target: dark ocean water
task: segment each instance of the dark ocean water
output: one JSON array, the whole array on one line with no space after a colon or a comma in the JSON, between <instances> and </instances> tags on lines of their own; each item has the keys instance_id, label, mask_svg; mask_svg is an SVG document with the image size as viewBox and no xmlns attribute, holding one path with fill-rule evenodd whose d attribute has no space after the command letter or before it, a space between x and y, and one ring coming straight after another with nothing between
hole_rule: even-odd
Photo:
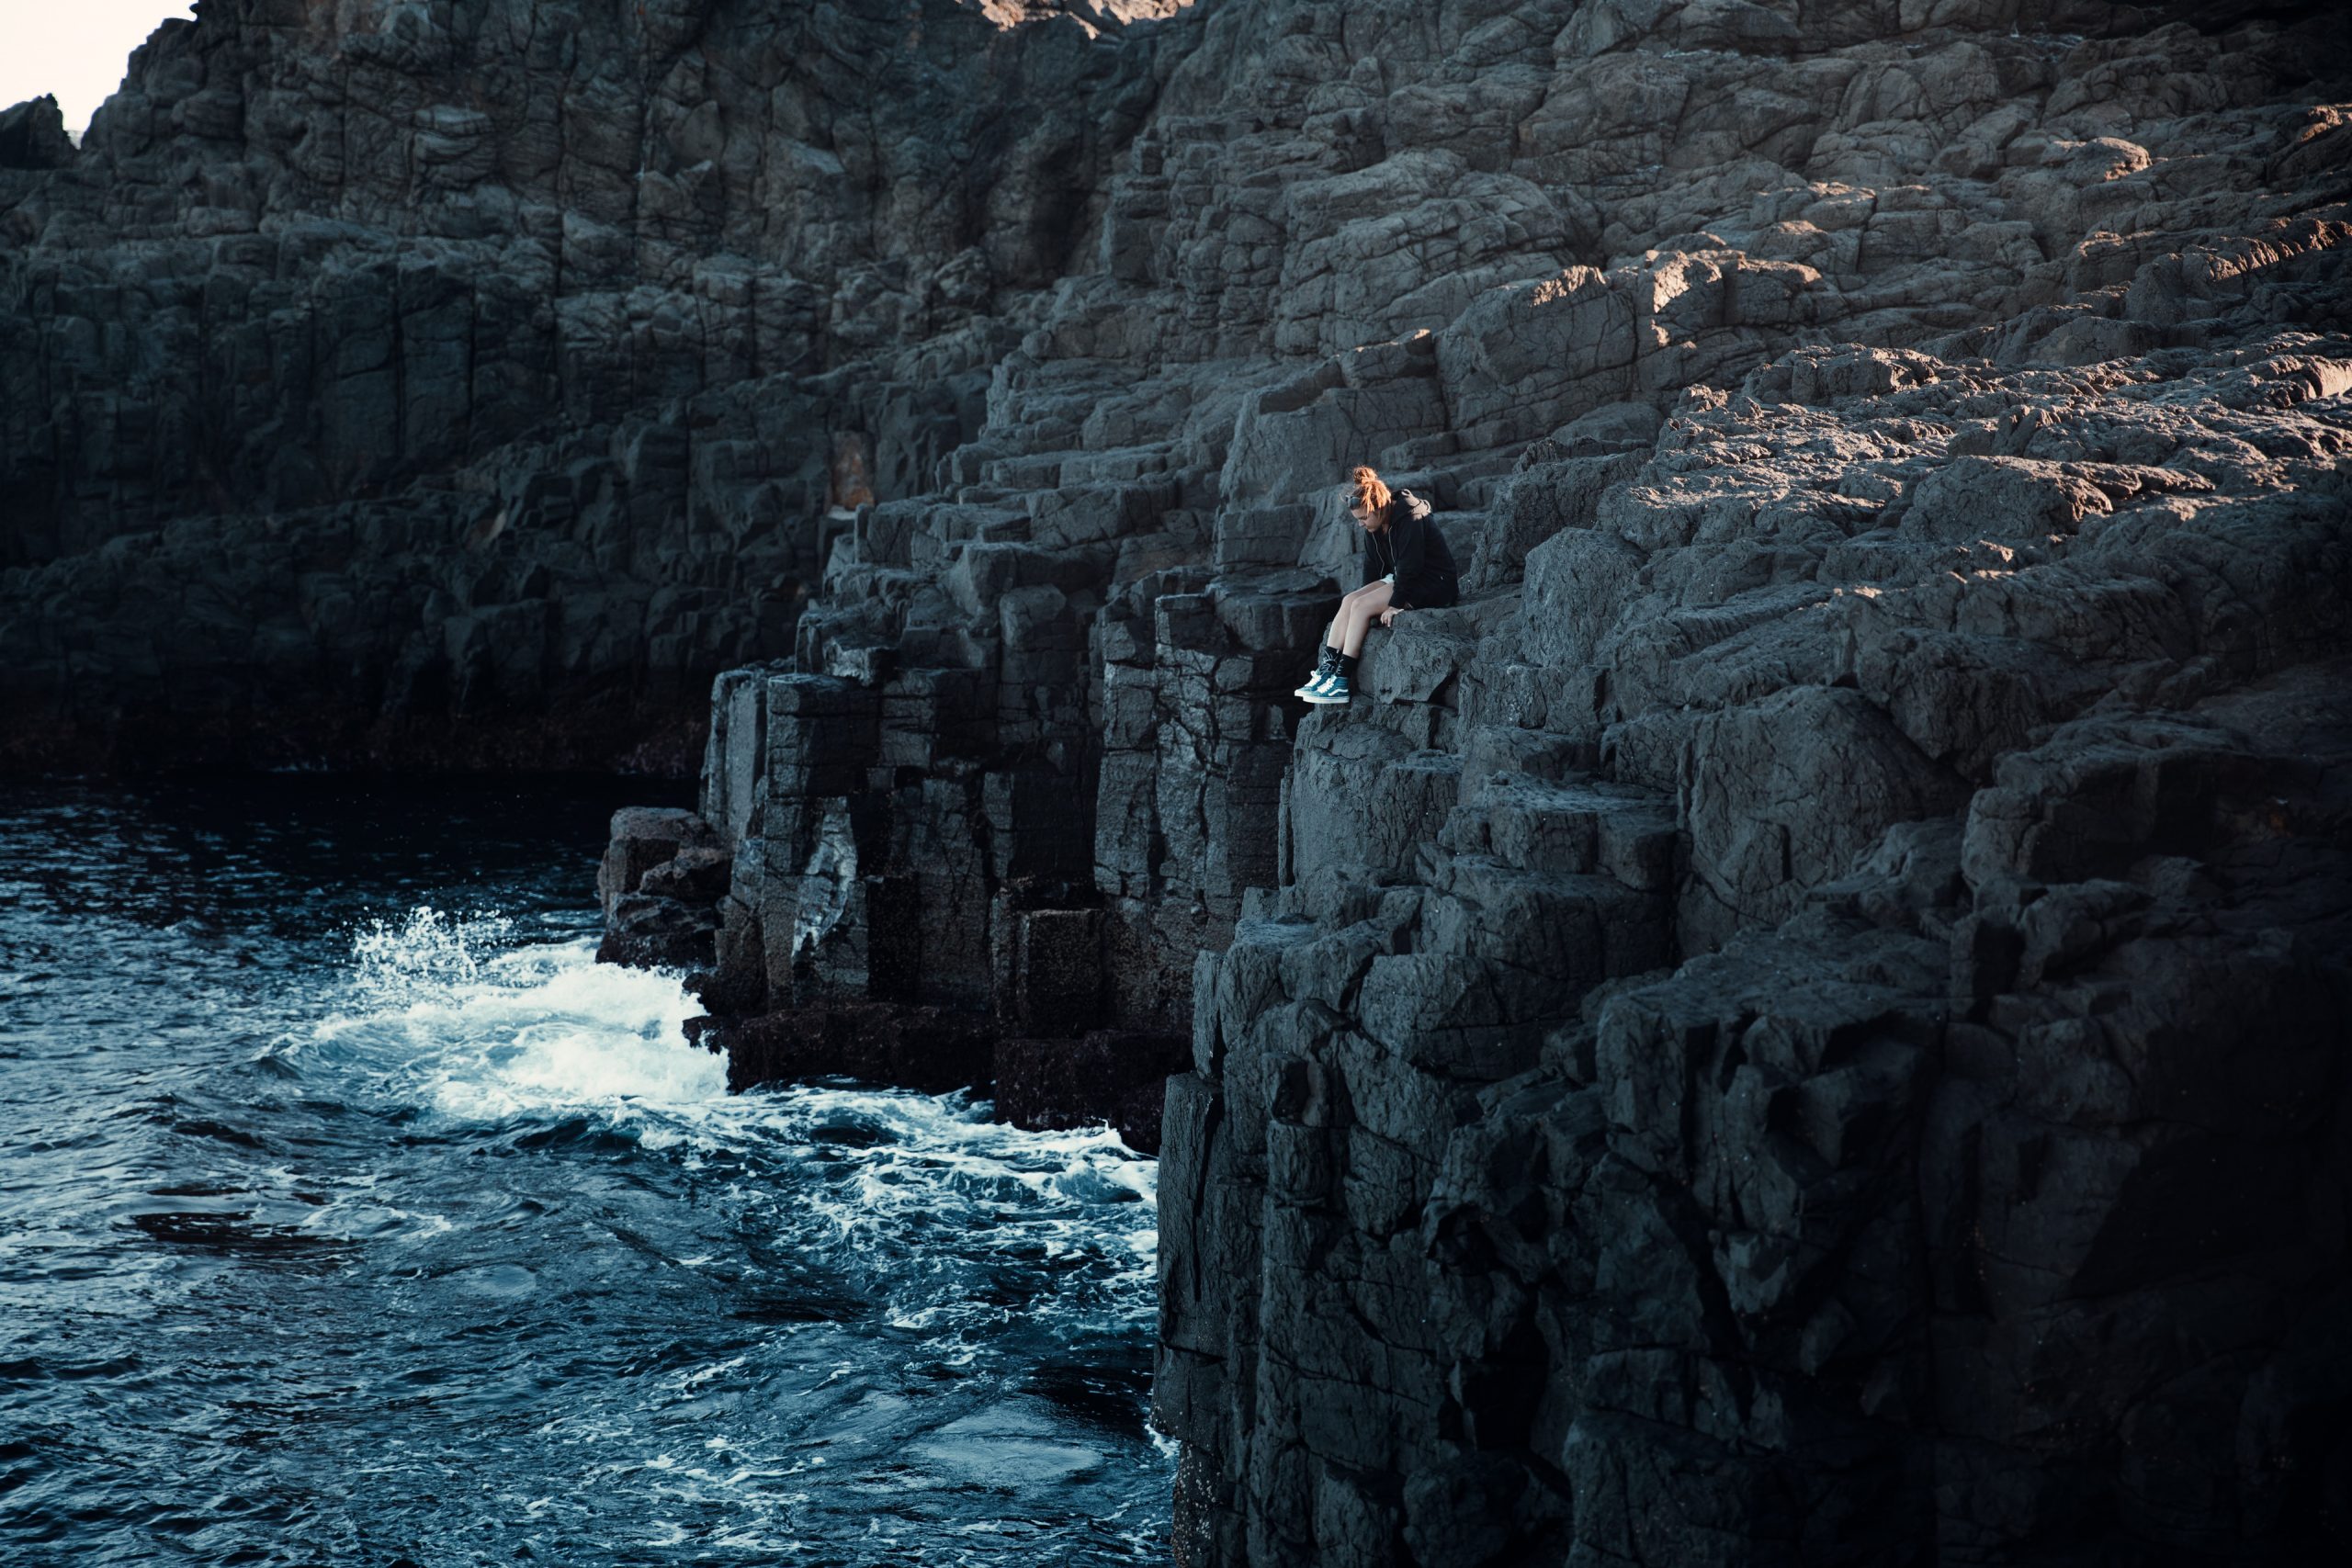
<instances>
[{"instance_id":1,"label":"dark ocean water","mask_svg":"<svg viewBox=\"0 0 2352 1568\"><path fill-rule=\"evenodd\" d=\"M694 1006L670 977L593 965L594 861L612 807L659 797L641 784L378 784L300 776L230 784L0 789L0 1563L1085 1563L1164 1562L1171 1460L1143 1426L1152 1308L1153 1168L1107 1133L1021 1134L961 1099L828 1086L728 1097L720 1063L677 1035Z\"/></svg>"}]
</instances>

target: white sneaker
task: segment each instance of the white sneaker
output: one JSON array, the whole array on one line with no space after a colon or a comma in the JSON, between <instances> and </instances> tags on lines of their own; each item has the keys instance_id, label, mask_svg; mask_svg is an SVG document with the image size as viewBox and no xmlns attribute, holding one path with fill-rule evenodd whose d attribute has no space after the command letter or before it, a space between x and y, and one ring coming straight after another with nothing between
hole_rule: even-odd
<instances>
[{"instance_id":1,"label":"white sneaker","mask_svg":"<svg viewBox=\"0 0 2352 1568\"><path fill-rule=\"evenodd\" d=\"M1317 685L1303 690L1300 694L1309 703L1323 705L1346 705L1350 700L1350 683L1347 676L1334 672Z\"/></svg>"},{"instance_id":2,"label":"white sneaker","mask_svg":"<svg viewBox=\"0 0 2352 1568\"><path fill-rule=\"evenodd\" d=\"M1295 690L1294 694L1302 698L1308 697L1311 693L1320 687L1329 677L1337 672L1318 666L1317 670L1308 677L1306 681Z\"/></svg>"}]
</instances>

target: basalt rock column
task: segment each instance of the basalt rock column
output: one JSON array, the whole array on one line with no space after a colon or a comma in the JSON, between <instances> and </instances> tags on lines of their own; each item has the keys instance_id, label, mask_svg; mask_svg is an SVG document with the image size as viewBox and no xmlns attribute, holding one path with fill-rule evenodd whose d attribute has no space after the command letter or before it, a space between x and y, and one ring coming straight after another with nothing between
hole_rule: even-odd
<instances>
[{"instance_id":1,"label":"basalt rock column","mask_svg":"<svg viewBox=\"0 0 2352 1568\"><path fill-rule=\"evenodd\" d=\"M498 0L458 6L208 0L200 17L159 27L78 149L59 146L53 106L19 105L0 130L0 687L23 722L0 738L0 766L356 763L691 769L708 680L721 668L790 653L796 615L824 569L839 449L858 452L870 495L919 494L977 429L978 392L1070 263L1093 188L1151 98L1159 5L808 5L799 0Z\"/></svg>"},{"instance_id":2,"label":"basalt rock column","mask_svg":"<svg viewBox=\"0 0 2352 1568\"><path fill-rule=\"evenodd\" d=\"M931 493L885 496L835 536L790 668L741 679L813 682L779 778L850 725L865 778L785 796L795 833L772 869L793 910L842 911L793 985L890 985L877 932L914 929L950 980L1024 953L1057 975L1100 936L1113 1026L1191 1021L1192 1069L1170 1089L1162 1172L1165 1331L1157 1419L1182 1440L1180 1551L1188 1562L2120 1561L2188 1552L2280 1562L2333 1524L2342 1255L2344 850L2337 795L2346 566L2342 41L2307 17L1956 4L1889 28L1871 7L1233 4L1196 7L1063 285L996 359ZM1287 697L1359 557L1331 490L1357 460L1431 497L1467 573L1465 603L1374 634L1346 713L1307 716ZM1020 888L987 804L1043 784L1077 816L1029 819L1051 881ZM752 832L769 738L726 750L724 818ZM736 972L771 986L774 930L743 887ZM982 730L965 751L889 733L894 716ZM2219 1213L2186 1172L2222 1173L2262 1200ZM837 805L861 887L820 876ZM876 891L930 876L937 895L891 908ZM1073 1016L992 993L998 1020Z\"/></svg>"},{"instance_id":3,"label":"basalt rock column","mask_svg":"<svg viewBox=\"0 0 2352 1568\"><path fill-rule=\"evenodd\" d=\"M1193 1073L1171 1085L1163 1181L1161 1427L1183 1439L1179 1554L1185 1562L2075 1562L2178 1551L2291 1562L2343 1536L2341 1450L2319 1432L2352 1372L2344 1330L2352 929L2352 602L2346 455L2352 342L2294 333L2081 369L2011 370L1859 348L1799 351L1757 369L1736 393L1686 397L1646 458L1598 489L1576 435L1535 450L1490 499L1485 560L1535 517L1557 518L1505 595L1433 615L1374 647L1354 708L1309 719L1287 781L1285 882L1199 974Z\"/></svg>"}]
</instances>

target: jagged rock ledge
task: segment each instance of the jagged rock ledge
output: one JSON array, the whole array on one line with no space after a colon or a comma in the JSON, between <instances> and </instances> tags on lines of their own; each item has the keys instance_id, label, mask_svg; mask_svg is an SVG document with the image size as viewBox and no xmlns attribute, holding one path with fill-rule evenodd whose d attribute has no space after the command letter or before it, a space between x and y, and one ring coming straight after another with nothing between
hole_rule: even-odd
<instances>
[{"instance_id":1,"label":"jagged rock ledge","mask_svg":"<svg viewBox=\"0 0 2352 1568\"><path fill-rule=\"evenodd\" d=\"M1069 258L1087 201L1152 98L1171 0L928 3L695 0L487 0L458 6L204 0L196 17L164 19L75 148L49 97L0 112L0 770L307 766L690 772L713 673L785 652L838 518L865 497L928 489L947 452L971 439L991 366L1036 323Z\"/></svg>"},{"instance_id":2,"label":"jagged rock ledge","mask_svg":"<svg viewBox=\"0 0 2352 1568\"><path fill-rule=\"evenodd\" d=\"M2202 34L2119 9L2068 11L2081 37L2022 34L2003 6L1955 3L1897 45L1853 9L1681 5L1563 6L1361 62L1302 9L1262 62L1219 10L1113 181L1095 275L991 371L985 417L934 492L882 498L836 537L787 665L721 679L702 812L735 852L716 971L756 1013L890 1003L1004 1020L1071 953L1099 957L1101 1024L1190 1035L1163 1113L1158 1427L1180 1441L1176 1552L1184 1564L1503 1564L2295 1561L2352 1545L2352 360L2346 252L2344 54L2292 16ZM1365 457L1435 497L1466 572L1464 602L1373 637L1348 710L1307 712L1287 695L1356 557L1331 486Z\"/></svg>"},{"instance_id":3,"label":"jagged rock ledge","mask_svg":"<svg viewBox=\"0 0 2352 1568\"><path fill-rule=\"evenodd\" d=\"M796 946L777 955L785 978L765 980L771 956L758 938L721 931L734 863L755 820L732 835L689 810L638 807L616 811L598 884L607 924L599 961L680 970L709 1012L687 1024L692 1040L728 1057L729 1089L838 1075L936 1092L967 1088L988 1095L1003 1119L1034 1130L1108 1122L1136 1151L1159 1153L1167 1079L1190 1059L1188 1037L1148 1029L1105 1027L1099 910L1029 905L1038 891L1026 884L996 901L1007 939L991 949L988 1009L975 1011L961 989L946 1006L913 999L942 989L919 983L923 922L904 914L904 894L858 886L854 843L820 839L804 884L783 890L747 886L751 903L734 903L739 929L751 905L791 908ZM858 982L843 979L839 952L827 954L821 982L814 954L854 901L899 899L902 918L865 926ZM720 679L722 700L731 703L750 682L757 703L799 703L797 686L780 696L756 689L761 682L793 682L789 672L736 671ZM820 902L808 909L787 903L813 890ZM718 963L721 940L734 962Z\"/></svg>"},{"instance_id":4,"label":"jagged rock ledge","mask_svg":"<svg viewBox=\"0 0 2352 1568\"><path fill-rule=\"evenodd\" d=\"M1356 706L1306 714L1273 689L1302 666L1330 584L1311 569L1148 570L1091 616L1106 753L1123 735L1122 671L1144 672L1150 777L1195 780L1199 738L1221 726L1285 761L1266 785L1227 773L1226 863L1262 832L1274 862L1187 975L1119 964L1151 902L1119 898L1125 780L1098 770L1092 890L1068 880L1086 818L1056 774L1018 765L1049 701L1028 658L1070 681L1085 588L1008 586L1058 569L1034 543L967 542L941 596L989 622L984 669L900 665L940 637L833 643L812 615L806 654L839 672L745 669L719 681L702 815L734 858L713 942L719 993L766 1015L729 1042L760 1071L846 1070L944 1086L999 1018L1075 1031L1189 994L1189 1062L1166 1090L1158 1422L1185 1443L1179 1517L1187 1562L1576 1562L1591 1542L1645 1562L1729 1562L1837 1540L1903 1555L1962 1536L2022 1561L2073 1561L2074 1540L2213 1540L2187 1479L2228 1488L2231 1538L2270 1552L2333 1531L2323 1412L2352 1384L2344 1216L2352 1184L2352 339L2253 330L2237 344L2043 369L1852 345L1795 349L1655 416L1610 405L1473 478L1440 468L1478 591L1370 646ZM842 558L897 530L967 527L970 502L862 513Z\"/></svg>"}]
</instances>

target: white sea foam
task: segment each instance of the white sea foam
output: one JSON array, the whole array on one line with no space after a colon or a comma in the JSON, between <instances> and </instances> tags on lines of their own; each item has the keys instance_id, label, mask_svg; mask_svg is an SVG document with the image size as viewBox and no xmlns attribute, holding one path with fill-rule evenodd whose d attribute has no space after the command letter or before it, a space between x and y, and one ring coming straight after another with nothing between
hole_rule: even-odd
<instances>
[{"instance_id":1,"label":"white sea foam","mask_svg":"<svg viewBox=\"0 0 2352 1568\"><path fill-rule=\"evenodd\" d=\"M964 1366L995 1342L1011 1314L1125 1315L1150 1300L1156 1241L1156 1162L1136 1156L1109 1127L1033 1133L995 1122L985 1100L837 1083L783 1084L752 1095L727 1094L724 1060L686 1042L681 1025L698 1010L673 976L596 964L587 941L515 946L513 925L494 916L462 919L427 908L358 933L350 998L300 1049L328 1054L386 1100L450 1125L495 1127L580 1117L682 1163L750 1163L763 1177L724 1185L725 1201L754 1225L803 1239L799 1254L865 1280L882 1322L923 1333L937 1364ZM970 1272L983 1258L999 1259L1003 1293L974 1293ZM724 1364L693 1375L724 1387L736 1374Z\"/></svg>"},{"instance_id":2,"label":"white sea foam","mask_svg":"<svg viewBox=\"0 0 2352 1568\"><path fill-rule=\"evenodd\" d=\"M371 1332L302 1334L248 1349L249 1325L232 1319L234 1354L288 1383L286 1400L331 1399L366 1438L338 1486L361 1525L408 1532L441 1517L455 1449L414 1426L404 1373L495 1416L463 1456L472 1512L544 1558L591 1538L644 1558L652 1540L691 1541L694 1555L843 1564L1144 1561L1156 1552L1170 1447L1102 1418L1104 1401L1133 1386L1151 1324L1155 1169L1104 1128L1033 1134L994 1122L985 1100L827 1082L727 1094L723 1061L682 1037L695 1007L673 976L594 964L589 942L545 940L577 924L421 908L352 933L346 964L286 977L302 990L237 1042L236 1074L259 1142L219 1147L139 1124L222 1179L170 1199L219 1222L221 1237L333 1244L220 1258L186 1247L221 1302L248 1276L270 1303L304 1300ZM151 1259L161 1248L109 1244L109 1255ZM549 1388L548 1368L585 1369Z\"/></svg>"},{"instance_id":3,"label":"white sea foam","mask_svg":"<svg viewBox=\"0 0 2352 1568\"><path fill-rule=\"evenodd\" d=\"M648 1148L710 1152L755 1145L826 1143L854 1169L850 1180L801 1198L846 1239L869 1239L935 1214L944 1191L1032 1212L1140 1202L1138 1235L1148 1256L1157 1164L1128 1150L1109 1127L1032 1133L993 1121L985 1100L837 1084L787 1084L748 1097L726 1093L724 1059L686 1043L682 1024L701 1010L673 975L595 963L589 941L516 945L514 922L496 914L458 915L422 906L399 921L375 921L354 936L350 998L294 1050L323 1050L357 1059L390 1094L457 1120L497 1121L537 1111L593 1114L630 1130Z\"/></svg>"},{"instance_id":4,"label":"white sea foam","mask_svg":"<svg viewBox=\"0 0 2352 1568\"><path fill-rule=\"evenodd\" d=\"M451 984L472 980L480 975L480 954L502 946L512 931L512 919L495 914L453 917L431 906L418 906L398 923L375 919L355 934L353 944L356 976L362 987L379 989L407 989L421 984Z\"/></svg>"},{"instance_id":5,"label":"white sea foam","mask_svg":"<svg viewBox=\"0 0 2352 1568\"><path fill-rule=\"evenodd\" d=\"M423 906L398 923L379 920L355 935L351 1003L317 1025L314 1042L359 1057L394 1095L415 1094L434 1111L458 1121L499 1121L537 1111L601 1113L614 1122L641 1121L647 1112L709 1104L725 1097L725 1067L720 1058L687 1044L681 1025L699 1010L672 975L596 964L588 941L513 947L514 922L495 915L461 917Z\"/></svg>"}]
</instances>

